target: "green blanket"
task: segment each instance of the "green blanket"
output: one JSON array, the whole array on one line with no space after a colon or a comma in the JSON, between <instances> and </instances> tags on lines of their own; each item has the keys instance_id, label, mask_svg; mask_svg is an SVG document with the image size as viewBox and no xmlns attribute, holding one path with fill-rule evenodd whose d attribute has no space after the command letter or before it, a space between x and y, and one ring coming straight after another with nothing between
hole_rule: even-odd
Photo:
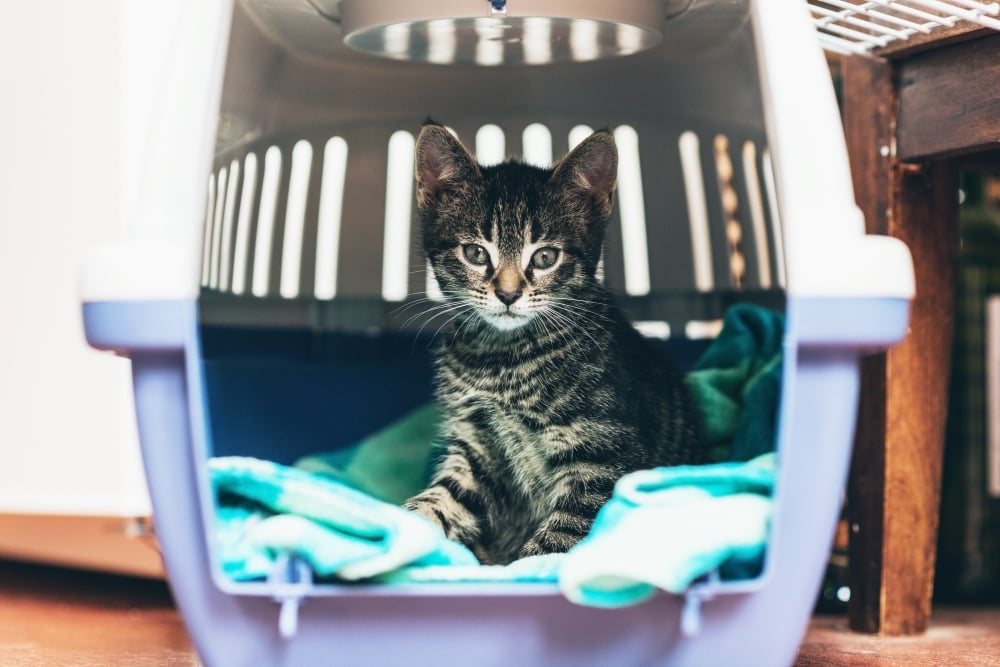
<instances>
[{"instance_id":1,"label":"green blanket","mask_svg":"<svg viewBox=\"0 0 1000 667\"><path fill-rule=\"evenodd\" d=\"M737 304L727 311L720 333L687 376L686 383L702 418L702 435L707 446L712 447L711 458L716 461L746 461L773 450L775 446L776 417L780 398L784 333L784 316L780 313L747 304Z\"/></svg>"}]
</instances>

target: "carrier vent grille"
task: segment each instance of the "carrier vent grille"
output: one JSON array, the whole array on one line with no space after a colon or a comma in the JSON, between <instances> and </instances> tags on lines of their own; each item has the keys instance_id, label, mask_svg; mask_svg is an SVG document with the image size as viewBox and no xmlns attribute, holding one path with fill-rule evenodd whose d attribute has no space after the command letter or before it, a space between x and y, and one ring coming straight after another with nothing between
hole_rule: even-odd
<instances>
[{"instance_id":1,"label":"carrier vent grille","mask_svg":"<svg viewBox=\"0 0 1000 667\"><path fill-rule=\"evenodd\" d=\"M398 303L416 297L442 298L436 282L420 251L412 178L414 134L408 131L378 132L368 129L355 133L319 134L246 147L240 152L221 156L208 182L201 284L211 292L275 300L366 298ZM608 286L629 298L641 298L666 291L766 290L784 286L784 265L770 156L758 140L689 130L676 137L654 126L620 125L614 131L620 152L618 194L601 269ZM458 128L458 134L472 139L478 161L491 165L518 153L529 163L546 167L593 131L585 125L559 127L535 122L514 128L491 124Z\"/></svg>"}]
</instances>

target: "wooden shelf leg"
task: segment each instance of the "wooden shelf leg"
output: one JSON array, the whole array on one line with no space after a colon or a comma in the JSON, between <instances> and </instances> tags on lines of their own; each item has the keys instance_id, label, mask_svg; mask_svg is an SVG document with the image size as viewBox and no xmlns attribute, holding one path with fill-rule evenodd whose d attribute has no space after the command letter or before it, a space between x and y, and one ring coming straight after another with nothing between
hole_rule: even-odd
<instances>
[{"instance_id":1,"label":"wooden shelf leg","mask_svg":"<svg viewBox=\"0 0 1000 667\"><path fill-rule=\"evenodd\" d=\"M900 164L894 156L896 120L894 79L891 62L855 55L844 59L844 118L857 201L864 212L869 233L890 234L908 243L914 260L917 286L908 336L899 346L863 361L862 388L857 435L848 491L848 518L851 529L850 580L852 595L849 608L850 626L855 631L891 635L917 634L926 630L929 620L936 548L942 458L953 323L954 268L958 236L957 171L949 161L938 160L915 164Z\"/></svg>"}]
</instances>

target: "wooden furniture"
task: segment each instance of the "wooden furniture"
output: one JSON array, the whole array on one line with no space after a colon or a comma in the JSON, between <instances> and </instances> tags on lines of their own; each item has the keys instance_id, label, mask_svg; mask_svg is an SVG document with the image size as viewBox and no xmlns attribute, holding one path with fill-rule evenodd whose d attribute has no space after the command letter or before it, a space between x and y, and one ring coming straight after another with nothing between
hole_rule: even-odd
<instances>
[{"instance_id":1,"label":"wooden furniture","mask_svg":"<svg viewBox=\"0 0 1000 667\"><path fill-rule=\"evenodd\" d=\"M164 582L138 579L0 560L0 663L6 667L141 665L148 667L198 667L202 666ZM794 667L875 666L889 664L1000 667L1000 609L936 609L933 624L934 632L924 636L893 639L876 638L848 632L842 619L834 616L814 617L799 652Z\"/></svg>"},{"instance_id":2,"label":"wooden furniture","mask_svg":"<svg viewBox=\"0 0 1000 667\"><path fill-rule=\"evenodd\" d=\"M865 360L857 438L848 493L848 515L851 532L851 580L850 627L857 631L890 635L920 634L928 627L933 581L953 318L954 271L958 233L957 177L962 161L1000 147L1000 34L961 24L920 40L904 42L875 54L845 56L842 63L844 119L857 199L871 232L898 236L910 246L915 265L917 288L908 338L896 348Z\"/></svg>"}]
</instances>

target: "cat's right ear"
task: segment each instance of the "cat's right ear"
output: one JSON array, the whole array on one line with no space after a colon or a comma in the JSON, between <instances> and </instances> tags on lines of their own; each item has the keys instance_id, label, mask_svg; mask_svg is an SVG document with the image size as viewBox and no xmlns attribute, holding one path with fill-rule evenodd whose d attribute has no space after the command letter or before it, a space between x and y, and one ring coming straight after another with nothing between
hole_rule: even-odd
<instances>
[{"instance_id":1,"label":"cat's right ear","mask_svg":"<svg viewBox=\"0 0 1000 667\"><path fill-rule=\"evenodd\" d=\"M426 124L422 128L415 145L415 175L417 183L417 200L419 208L426 209L439 205L458 192L466 184L482 177L475 160L461 143L444 127L434 124Z\"/></svg>"}]
</instances>

